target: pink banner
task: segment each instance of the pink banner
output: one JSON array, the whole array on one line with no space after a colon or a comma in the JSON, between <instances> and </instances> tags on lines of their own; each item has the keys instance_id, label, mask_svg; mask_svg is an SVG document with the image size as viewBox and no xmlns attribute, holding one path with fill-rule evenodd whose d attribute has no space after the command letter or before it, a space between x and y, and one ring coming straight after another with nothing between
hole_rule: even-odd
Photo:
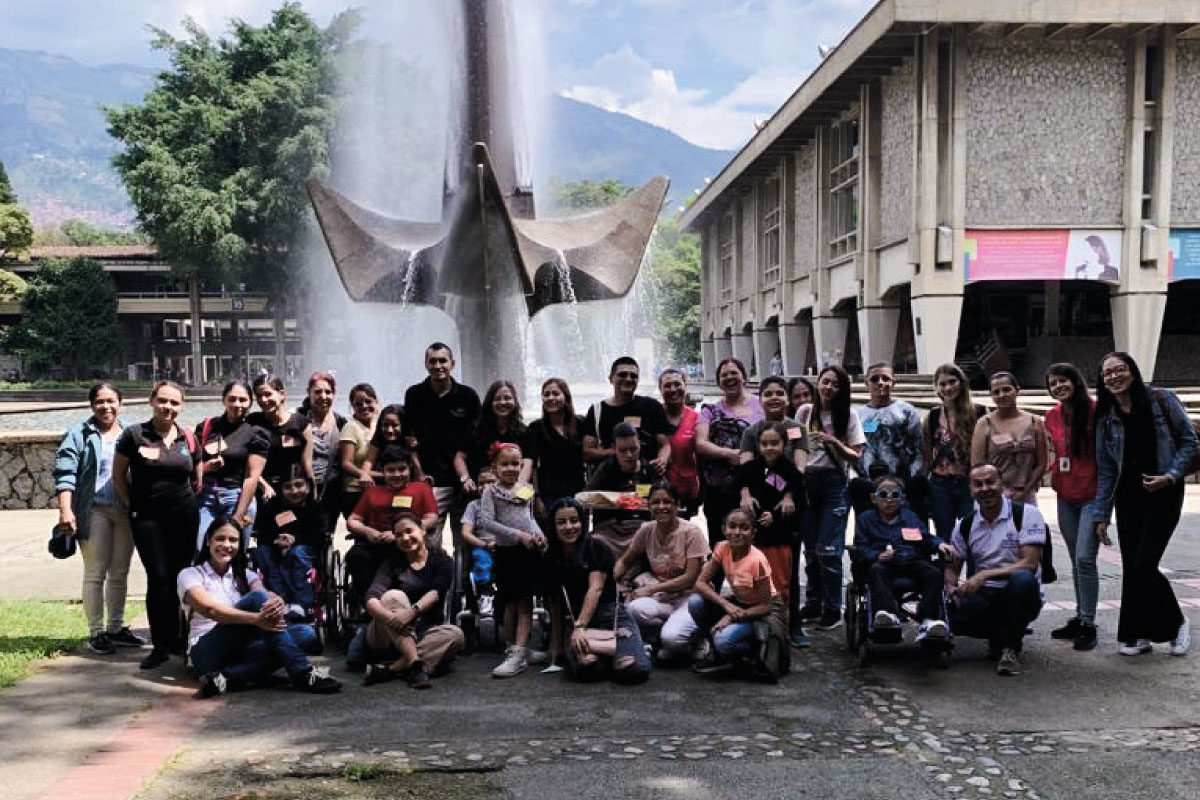
<instances>
[{"instance_id":1,"label":"pink banner","mask_svg":"<svg viewBox=\"0 0 1200 800\"><path fill-rule=\"evenodd\" d=\"M966 282L993 280L1094 280L1116 283L1119 279L1118 260L1121 254L1122 231L1057 229L1053 230L967 230L965 234L963 259Z\"/></svg>"}]
</instances>

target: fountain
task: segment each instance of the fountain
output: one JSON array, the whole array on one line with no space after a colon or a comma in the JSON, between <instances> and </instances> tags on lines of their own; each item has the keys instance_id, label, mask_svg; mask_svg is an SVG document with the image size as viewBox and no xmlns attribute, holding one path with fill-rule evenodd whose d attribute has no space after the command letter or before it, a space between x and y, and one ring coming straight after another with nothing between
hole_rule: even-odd
<instances>
[{"instance_id":1,"label":"fountain","mask_svg":"<svg viewBox=\"0 0 1200 800\"><path fill-rule=\"evenodd\" d=\"M355 302L429 306L441 309L454 321L459 333L458 360L464 382L481 388L498 377L510 378L519 388L526 385L526 346L531 318L548 306L625 297L634 283L669 184L664 176L654 178L610 207L572 218L536 218L532 183L518 179L518 130L509 57L514 48L507 35L511 26L506 4L492 0L462 0L462 15L466 44L466 85L461 112L465 136L455 136L446 156L441 219L435 222L407 221L367 209L314 178L305 184L323 235L346 293Z\"/></svg>"}]
</instances>

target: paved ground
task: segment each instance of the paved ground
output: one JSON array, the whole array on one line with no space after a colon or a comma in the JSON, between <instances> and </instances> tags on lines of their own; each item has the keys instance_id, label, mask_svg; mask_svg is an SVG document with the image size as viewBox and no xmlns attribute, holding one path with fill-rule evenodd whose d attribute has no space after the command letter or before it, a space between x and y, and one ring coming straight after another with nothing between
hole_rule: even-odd
<instances>
[{"instance_id":1,"label":"paved ground","mask_svg":"<svg viewBox=\"0 0 1200 800\"><path fill-rule=\"evenodd\" d=\"M556 798L913 797L1038 798L1115 797L1194 798L1200 718L1200 649L1189 657L1119 658L1113 640L1120 581L1114 551L1102 563L1101 647L1080 655L1047 634L1069 614L1071 592L1064 551L1058 561L1062 575L1027 647L1029 670L1010 680L995 676L979 642L959 641L949 670L931 669L906 651L883 654L863 669L846 655L841 631L817 635L813 649L797 654L795 671L777 686L706 681L688 672L657 671L644 687L580 686L533 671L503 683L489 678L495 655L474 655L429 692L417 693L395 684L365 689L333 659L329 666L349 683L340 698L312 698L277 689L232 695L217 703L185 700L191 685L177 662L158 676L138 672L135 652L113 659L74 655L0 695L0 721L6 757L0 769L8 800L48 797L125 797L139 782L144 800L186 797L271 799L283 796ZM0 513L0 536L10 545L0 563L0 591L11 596L40 585L56 596L73 594L80 562L57 563L43 554L50 517L41 512ZM1200 489L1190 486L1186 514L1164 562L1193 619L1200 611ZM383 773L374 782L350 783L341 776ZM175 753L162 769L163 752Z\"/></svg>"}]
</instances>

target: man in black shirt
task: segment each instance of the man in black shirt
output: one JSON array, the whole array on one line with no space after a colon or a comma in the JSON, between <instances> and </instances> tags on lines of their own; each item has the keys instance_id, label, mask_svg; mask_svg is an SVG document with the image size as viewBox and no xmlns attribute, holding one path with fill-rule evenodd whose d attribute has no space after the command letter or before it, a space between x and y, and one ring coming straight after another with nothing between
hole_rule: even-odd
<instances>
[{"instance_id":1,"label":"man in black shirt","mask_svg":"<svg viewBox=\"0 0 1200 800\"><path fill-rule=\"evenodd\" d=\"M657 475L664 475L670 459L669 424L662 406L652 398L635 394L639 379L639 366L633 357L621 356L614 361L610 370L609 381L613 388L613 396L595 403L589 410L584 423L583 452L586 461L594 464L616 454L613 432L615 426L623 422L631 425L637 432L643 454L654 456L649 462Z\"/></svg>"},{"instance_id":2,"label":"man in black shirt","mask_svg":"<svg viewBox=\"0 0 1200 800\"><path fill-rule=\"evenodd\" d=\"M614 427L615 454L605 459L589 480L587 488L593 490L636 494L642 501L637 508L597 508L592 511L593 536L609 545L618 557L623 553L642 524L652 519L646 501L655 478L653 467L640 456L640 440L634 427L627 423L620 423Z\"/></svg>"},{"instance_id":3,"label":"man in black shirt","mask_svg":"<svg viewBox=\"0 0 1200 800\"><path fill-rule=\"evenodd\" d=\"M465 465L456 463L456 453L466 450L472 430L481 408L479 397L473 389L454 380L451 374L455 365L452 349L442 342L435 342L425 350L425 366L429 376L424 382L408 387L405 396L405 411L418 443L418 452L423 470L432 478L434 495L437 501L439 518L435 536L431 534L431 546L441 547L441 532L457 491L473 492L475 487ZM452 528L457 529L457 520L451 519Z\"/></svg>"}]
</instances>

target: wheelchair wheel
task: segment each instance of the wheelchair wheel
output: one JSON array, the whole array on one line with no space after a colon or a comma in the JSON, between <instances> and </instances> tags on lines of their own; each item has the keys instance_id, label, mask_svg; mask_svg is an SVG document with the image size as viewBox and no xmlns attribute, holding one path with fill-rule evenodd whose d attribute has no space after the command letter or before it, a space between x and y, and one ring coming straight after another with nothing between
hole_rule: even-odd
<instances>
[{"instance_id":1,"label":"wheelchair wheel","mask_svg":"<svg viewBox=\"0 0 1200 800\"><path fill-rule=\"evenodd\" d=\"M332 550L330 554L328 573L328 586L327 590L328 608L326 624L331 638L347 642L349 630L346 615L346 584L344 566L340 552Z\"/></svg>"},{"instance_id":2,"label":"wheelchair wheel","mask_svg":"<svg viewBox=\"0 0 1200 800\"><path fill-rule=\"evenodd\" d=\"M851 652L855 652L858 648L861 637L865 636L865 631L860 624L860 595L858 589L853 583L848 583L845 592L844 624L847 647Z\"/></svg>"}]
</instances>

